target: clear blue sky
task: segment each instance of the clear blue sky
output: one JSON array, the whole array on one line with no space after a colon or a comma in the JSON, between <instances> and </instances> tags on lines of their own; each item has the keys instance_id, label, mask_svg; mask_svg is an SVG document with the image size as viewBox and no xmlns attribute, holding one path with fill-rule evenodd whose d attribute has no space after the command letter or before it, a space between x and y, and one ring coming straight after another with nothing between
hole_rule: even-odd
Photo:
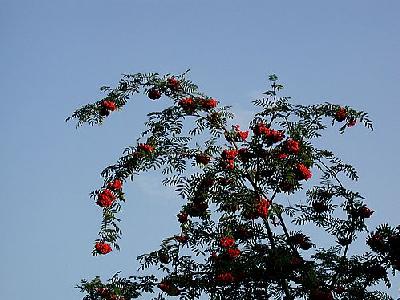
<instances>
[{"instance_id":1,"label":"clear blue sky","mask_svg":"<svg viewBox=\"0 0 400 300\"><path fill-rule=\"evenodd\" d=\"M326 141L359 169L361 178L355 187L367 197L368 204L377 211L370 222L371 228L382 222L400 224L398 191L399 169L399 101L400 1L341 0L333 1L250 1L224 0L212 1L96 0L38 1L0 0L0 34L1 142L0 171L1 193L0 299L16 300L29 299L81 299L80 293L72 287L82 278L91 278L98 274L107 278L120 269L126 275L135 273L137 255L156 248L162 237L175 233L177 229L175 214L181 202L170 192L164 192L158 188L158 178L144 176L127 188L128 200L123 213L121 252L104 257L90 257L92 241L96 236L100 219L99 209L88 199L88 193L101 184L99 173L106 165L117 159L123 148L134 141L143 127L144 113L161 108L164 103L153 103L141 97L127 106L124 112L113 114L103 127L76 129L63 121L76 107L99 99L98 86L116 83L122 72L181 72L191 67L191 76L205 91L225 104L232 104L244 120L248 112L249 101L264 90L266 75L275 72L287 86L286 94L293 96L296 102L303 104L329 101L347 104L369 111L375 123L375 131L371 133L358 127L347 134ZM391 292L397 298L399 285L398 278Z\"/></svg>"}]
</instances>

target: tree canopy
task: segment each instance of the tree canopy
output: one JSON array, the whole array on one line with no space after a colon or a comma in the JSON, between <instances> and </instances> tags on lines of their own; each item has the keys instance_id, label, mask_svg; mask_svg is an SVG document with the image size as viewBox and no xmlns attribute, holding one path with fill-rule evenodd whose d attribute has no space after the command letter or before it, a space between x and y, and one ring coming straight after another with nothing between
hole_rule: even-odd
<instances>
[{"instance_id":1,"label":"tree canopy","mask_svg":"<svg viewBox=\"0 0 400 300\"><path fill-rule=\"evenodd\" d=\"M102 221L98 237L94 242L93 255L104 255L118 248L121 233L118 214L126 201L123 186L143 171L160 170L164 177L160 183L174 187L178 196L185 201L177 216L181 231L162 240L159 248L138 257L142 269L152 276L139 274L126 278L116 275L105 283L98 277L92 280L82 280L79 288L85 293L84 300L114 299L123 300L139 298L147 293L159 300L174 297L181 299L196 299L204 295L212 299L305 299L318 300L341 299L392 299L389 295L373 287L381 281L390 286L389 274L400 271L400 228L384 224L371 231L366 224L374 212L367 204L362 194L347 187L346 182L359 179L355 168L343 161L331 150L317 147L316 142L328 127L334 126L341 135L358 124L372 130L372 123L367 113L345 105L327 103L308 105L294 104L290 97L281 95L283 87L276 75L269 76L269 87L261 98L251 101L257 110L249 125L237 124L230 106L223 106L221 101L206 95L190 80L186 72L178 75L150 73L125 74L116 87L102 87L106 97L76 110L68 120L75 119L78 126L85 124L97 125L122 108L136 94L143 93L152 101L167 97L172 104L161 111L149 113L145 128L135 143L127 147L118 161L102 170L103 185L91 193L94 203L102 208ZM305 224L311 224L328 235L329 248L321 246L318 238L307 233ZM357 249L357 254L350 254L349 250L361 232L369 232L365 249Z\"/></svg>"}]
</instances>

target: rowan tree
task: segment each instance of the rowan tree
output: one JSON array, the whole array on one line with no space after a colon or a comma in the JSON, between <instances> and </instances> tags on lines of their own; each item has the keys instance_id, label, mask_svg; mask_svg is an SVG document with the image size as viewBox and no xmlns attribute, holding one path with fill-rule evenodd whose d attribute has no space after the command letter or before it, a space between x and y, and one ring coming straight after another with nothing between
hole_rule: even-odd
<instances>
[{"instance_id":1,"label":"rowan tree","mask_svg":"<svg viewBox=\"0 0 400 300\"><path fill-rule=\"evenodd\" d=\"M139 274L126 278L116 275L104 283L98 276L92 280L82 280L78 287L85 293L84 300L114 299L125 300L138 298L148 294L158 300L174 297L181 299L197 299L202 295L212 299L305 299L318 300L341 299L392 299L389 295L373 287L382 281L390 288L389 274L400 271L400 228L384 224L372 231L368 231L367 222L374 212L366 203L361 194L346 187L346 182L359 179L356 170L329 150L317 147L316 142L328 127L334 126L341 135L357 124L372 130L372 124L368 114L345 105L326 103L311 105L294 104L289 97L281 95L283 87L276 75L269 76L269 87L262 97L252 102L257 110L249 125L236 124L230 106L223 106L223 101L207 96L189 79L186 72L179 75L166 74L162 76L156 73L124 75L115 88L102 87L106 97L76 110L68 119L75 119L78 127L85 123L92 125L102 124L112 114L119 112L134 95L142 93L152 101L169 100L171 104L162 111L149 113L145 128L136 143L127 147L118 161L102 171L103 185L91 193L94 204L102 208L102 222L98 237L94 242L93 255L104 255L119 248L118 241L121 236L118 214L126 201L123 187L142 172L160 170L164 177L160 183L174 188L184 203L177 216L181 231L162 240L159 248L138 257L142 270L147 270L148 275ZM321 241L306 232L305 224L311 224L330 237L323 240L329 247L320 246ZM363 231L368 233L365 249L350 248Z\"/></svg>"}]
</instances>

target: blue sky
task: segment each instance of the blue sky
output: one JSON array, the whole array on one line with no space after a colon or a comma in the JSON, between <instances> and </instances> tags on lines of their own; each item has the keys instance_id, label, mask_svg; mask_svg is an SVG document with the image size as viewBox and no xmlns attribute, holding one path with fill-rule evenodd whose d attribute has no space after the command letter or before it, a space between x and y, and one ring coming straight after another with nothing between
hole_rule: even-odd
<instances>
[{"instance_id":1,"label":"blue sky","mask_svg":"<svg viewBox=\"0 0 400 300\"><path fill-rule=\"evenodd\" d=\"M153 176L143 176L126 188L128 201L122 214L124 237L121 243L122 251L105 257L90 257L92 241L96 236L100 219L99 209L88 199L88 193L101 184L99 173L104 167L116 160L124 147L134 142L143 125L146 113L163 107L166 103L149 101L144 97L139 97L120 112L113 114L104 126L75 130L73 124L65 123L65 118L76 108L101 97L97 87L117 82L121 73L150 72L182 72L189 68L193 69L190 76L208 94L217 98L224 104L233 105L241 120L247 120L251 100L265 90L266 74L277 73L287 87L285 93L293 97L297 103L307 104L328 101L346 104L368 111L375 122L375 129L372 133L358 127L343 136L330 137L326 142L359 170L361 177L356 186L366 197L368 204L377 211L369 223L372 228L383 222L399 224L398 173L400 168L399 147L398 99L400 36L399 1L246 1L226 0L212 1L98 0L40 1L0 0L0 87L2 92L0 125L2 137L0 179L2 191L0 217L1 236L0 299L81 299L80 293L72 287L82 278L91 278L98 274L108 278L120 269L126 275L135 273L137 255L156 248L162 238L177 231L176 212L181 203L172 192L159 190L158 179ZM390 292L398 297L399 279Z\"/></svg>"}]
</instances>

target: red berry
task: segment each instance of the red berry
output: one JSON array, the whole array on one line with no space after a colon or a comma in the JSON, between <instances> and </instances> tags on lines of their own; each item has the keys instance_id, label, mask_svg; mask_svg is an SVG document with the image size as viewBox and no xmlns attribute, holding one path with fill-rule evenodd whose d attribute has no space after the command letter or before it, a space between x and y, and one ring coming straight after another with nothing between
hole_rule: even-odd
<instances>
[{"instance_id":1,"label":"red berry","mask_svg":"<svg viewBox=\"0 0 400 300\"><path fill-rule=\"evenodd\" d=\"M172 77L167 79L167 84L168 88L169 88L173 91L178 91L180 88L180 83L176 78Z\"/></svg>"},{"instance_id":2,"label":"red berry","mask_svg":"<svg viewBox=\"0 0 400 300\"><path fill-rule=\"evenodd\" d=\"M114 101L106 100L105 99L102 103L102 108L104 108L109 111L114 111L116 109L116 105Z\"/></svg>"},{"instance_id":3,"label":"red berry","mask_svg":"<svg viewBox=\"0 0 400 300\"><path fill-rule=\"evenodd\" d=\"M148 96L151 100L155 100L160 98L161 97L161 93L157 88L153 88L148 91Z\"/></svg>"},{"instance_id":4,"label":"red berry","mask_svg":"<svg viewBox=\"0 0 400 300\"><path fill-rule=\"evenodd\" d=\"M298 154L300 147L300 145L298 141L292 139L288 139L285 144L286 150L291 154Z\"/></svg>"},{"instance_id":5,"label":"red berry","mask_svg":"<svg viewBox=\"0 0 400 300\"><path fill-rule=\"evenodd\" d=\"M106 298L108 298L110 295L110 291L106 288L97 288L96 291L97 292L99 296Z\"/></svg>"},{"instance_id":6,"label":"red berry","mask_svg":"<svg viewBox=\"0 0 400 300\"><path fill-rule=\"evenodd\" d=\"M218 102L218 101L212 98L210 99L203 99L201 103L202 108L207 109L215 108L217 106Z\"/></svg>"},{"instance_id":7,"label":"red berry","mask_svg":"<svg viewBox=\"0 0 400 300\"><path fill-rule=\"evenodd\" d=\"M154 147L150 145L146 144L139 144L138 146L138 150L141 151L148 153L152 153L154 151Z\"/></svg>"},{"instance_id":8,"label":"red berry","mask_svg":"<svg viewBox=\"0 0 400 300\"><path fill-rule=\"evenodd\" d=\"M113 190L120 190L122 187L122 182L119 178L115 179L108 184L108 188L112 189Z\"/></svg>"},{"instance_id":9,"label":"red berry","mask_svg":"<svg viewBox=\"0 0 400 300\"><path fill-rule=\"evenodd\" d=\"M233 126L235 131L238 138L244 142L248 138L249 132L250 131L244 131L240 130L240 129L239 125L234 125L236 126Z\"/></svg>"},{"instance_id":10,"label":"red berry","mask_svg":"<svg viewBox=\"0 0 400 300\"><path fill-rule=\"evenodd\" d=\"M362 218L370 218L371 216L374 212L374 211L365 206L361 206L363 207L360 207L358 211L358 215Z\"/></svg>"},{"instance_id":11,"label":"red berry","mask_svg":"<svg viewBox=\"0 0 400 300\"><path fill-rule=\"evenodd\" d=\"M230 283L234 281L234 276L229 272L224 272L226 273L221 273L216 276L216 280L222 283Z\"/></svg>"},{"instance_id":12,"label":"red berry","mask_svg":"<svg viewBox=\"0 0 400 300\"><path fill-rule=\"evenodd\" d=\"M101 192L101 193L98 194L98 198L97 203L100 207L110 207L113 203L116 198L112 191L108 189L106 189Z\"/></svg>"},{"instance_id":13,"label":"red berry","mask_svg":"<svg viewBox=\"0 0 400 300\"><path fill-rule=\"evenodd\" d=\"M237 248L229 248L227 251L227 252L229 256L229 258L234 259L238 257L241 253L241 251Z\"/></svg>"},{"instance_id":14,"label":"red berry","mask_svg":"<svg viewBox=\"0 0 400 300\"><path fill-rule=\"evenodd\" d=\"M341 122L345 120L347 116L347 112L345 108L341 107L336 111L335 116L336 121Z\"/></svg>"},{"instance_id":15,"label":"red berry","mask_svg":"<svg viewBox=\"0 0 400 300\"><path fill-rule=\"evenodd\" d=\"M221 154L222 158L223 158L227 160L231 160L235 159L236 155L237 157L238 151L236 150L223 150L222 155Z\"/></svg>"},{"instance_id":16,"label":"red berry","mask_svg":"<svg viewBox=\"0 0 400 300\"><path fill-rule=\"evenodd\" d=\"M311 178L312 176L312 174L310 170L303 164L299 163L298 165L297 163L297 168L298 176L300 180L307 180Z\"/></svg>"},{"instance_id":17,"label":"red berry","mask_svg":"<svg viewBox=\"0 0 400 300\"><path fill-rule=\"evenodd\" d=\"M234 238L227 236L225 236L220 239L220 243L221 247L225 248L229 248L233 246L235 244L235 240Z\"/></svg>"},{"instance_id":18,"label":"red berry","mask_svg":"<svg viewBox=\"0 0 400 300\"><path fill-rule=\"evenodd\" d=\"M232 179L228 178L226 178L222 177L218 179L220 184L223 186L226 186L232 183Z\"/></svg>"},{"instance_id":19,"label":"red berry","mask_svg":"<svg viewBox=\"0 0 400 300\"><path fill-rule=\"evenodd\" d=\"M185 212L181 212L176 216L178 217L178 221L181 223L186 223L188 219L188 214Z\"/></svg>"},{"instance_id":20,"label":"red berry","mask_svg":"<svg viewBox=\"0 0 400 300\"><path fill-rule=\"evenodd\" d=\"M96 250L99 254L103 254L103 255L108 253L112 251L112 249L110 245L106 243L102 242L98 242L95 244L95 248Z\"/></svg>"},{"instance_id":21,"label":"red berry","mask_svg":"<svg viewBox=\"0 0 400 300\"><path fill-rule=\"evenodd\" d=\"M186 244L188 240L188 236L183 234L178 236L175 236L175 240L179 242L179 243Z\"/></svg>"},{"instance_id":22,"label":"red berry","mask_svg":"<svg viewBox=\"0 0 400 300\"><path fill-rule=\"evenodd\" d=\"M269 128L267 127L266 126L263 122L259 122L261 123L257 123L253 129L254 134L257 136L264 134L267 134L269 132Z\"/></svg>"},{"instance_id":23,"label":"red berry","mask_svg":"<svg viewBox=\"0 0 400 300\"><path fill-rule=\"evenodd\" d=\"M196 104L192 98L188 97L189 98L184 98L180 100L179 99L178 105L182 107L183 110L187 113L195 112L194 111L196 107Z\"/></svg>"},{"instance_id":24,"label":"red berry","mask_svg":"<svg viewBox=\"0 0 400 300\"><path fill-rule=\"evenodd\" d=\"M278 153L277 156L277 158L282 160L287 158L289 156L287 154L283 153Z\"/></svg>"},{"instance_id":25,"label":"red berry","mask_svg":"<svg viewBox=\"0 0 400 300\"><path fill-rule=\"evenodd\" d=\"M256 205L256 212L258 216L258 217L265 218L267 217L269 209L271 202L268 200L263 198L262 197Z\"/></svg>"},{"instance_id":26,"label":"red berry","mask_svg":"<svg viewBox=\"0 0 400 300\"><path fill-rule=\"evenodd\" d=\"M232 160L227 160L224 165L225 169L229 170L233 170L235 166L234 163L234 161Z\"/></svg>"},{"instance_id":27,"label":"red berry","mask_svg":"<svg viewBox=\"0 0 400 300\"><path fill-rule=\"evenodd\" d=\"M161 283L159 283L158 286L163 292L168 292L171 286L169 283L163 282Z\"/></svg>"},{"instance_id":28,"label":"red berry","mask_svg":"<svg viewBox=\"0 0 400 300\"><path fill-rule=\"evenodd\" d=\"M272 129L266 128L265 130L264 128L265 134L266 139L267 137L268 142L272 143L276 143L282 141L284 137L284 133L285 132Z\"/></svg>"}]
</instances>

